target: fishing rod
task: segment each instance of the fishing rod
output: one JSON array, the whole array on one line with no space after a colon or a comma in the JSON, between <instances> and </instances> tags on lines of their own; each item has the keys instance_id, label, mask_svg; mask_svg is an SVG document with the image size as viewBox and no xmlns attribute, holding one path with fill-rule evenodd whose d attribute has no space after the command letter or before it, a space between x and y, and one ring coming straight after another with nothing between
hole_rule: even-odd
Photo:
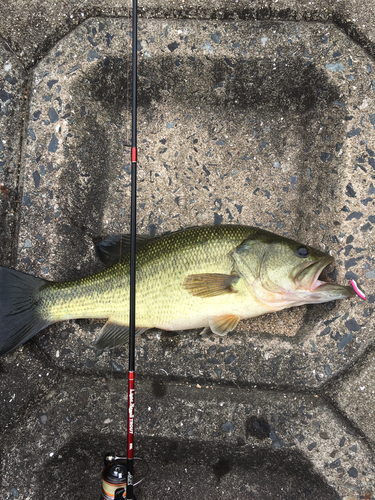
<instances>
[{"instance_id":1,"label":"fishing rod","mask_svg":"<svg viewBox=\"0 0 375 500\"><path fill-rule=\"evenodd\" d=\"M133 493L134 483L133 479L134 471L134 460L140 460L134 457L134 396L135 388L134 384L135 366L135 305L136 263L136 196L137 166L137 0L133 0L132 45L132 129L131 152L131 209L130 232L130 292L129 315L129 358L128 381L128 414L127 437L127 457L117 457L113 455L107 455L104 461L105 467L102 473L102 483L103 499L111 499L118 500L123 499L126 491L126 499L136 500Z\"/></svg>"},{"instance_id":2,"label":"fishing rod","mask_svg":"<svg viewBox=\"0 0 375 500\"><path fill-rule=\"evenodd\" d=\"M135 351L135 294L136 272L136 191L137 169L137 0L133 0L133 18L132 41L132 133L131 156L131 222L130 227L131 235L130 264L130 300L129 323L129 359L128 382L128 416L127 439L127 478L126 499L133 499L134 448L134 399Z\"/></svg>"}]
</instances>

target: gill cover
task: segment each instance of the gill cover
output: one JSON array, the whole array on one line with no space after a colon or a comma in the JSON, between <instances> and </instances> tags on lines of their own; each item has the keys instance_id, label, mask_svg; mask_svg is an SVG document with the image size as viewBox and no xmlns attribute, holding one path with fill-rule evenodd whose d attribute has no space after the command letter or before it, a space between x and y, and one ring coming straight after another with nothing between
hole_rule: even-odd
<instances>
[{"instance_id":1,"label":"gill cover","mask_svg":"<svg viewBox=\"0 0 375 500\"><path fill-rule=\"evenodd\" d=\"M281 293L294 289L298 286L295 279L300 272L311 264L321 260L325 257L324 253L310 249L310 247L303 246L298 243L279 236L264 232L259 232L248 238L231 253L236 265L236 269L245 279L249 285L260 284L265 290L276 293Z\"/></svg>"}]
</instances>

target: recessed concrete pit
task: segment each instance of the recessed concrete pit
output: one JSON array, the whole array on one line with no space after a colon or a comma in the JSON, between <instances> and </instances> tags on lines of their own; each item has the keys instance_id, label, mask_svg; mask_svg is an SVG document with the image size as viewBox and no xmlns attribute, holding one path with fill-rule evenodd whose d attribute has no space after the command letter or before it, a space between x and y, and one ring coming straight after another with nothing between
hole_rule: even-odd
<instances>
[{"instance_id":1,"label":"recessed concrete pit","mask_svg":"<svg viewBox=\"0 0 375 500\"><path fill-rule=\"evenodd\" d=\"M375 166L374 63L369 54L333 24L275 21L144 19L139 22L138 197L138 233L154 236L199 224L250 224L330 252L336 259L326 278L344 284L355 278L369 296L367 302L356 298L335 303L304 306L240 323L235 331L224 338L190 332L147 331L136 341L137 403L136 409L137 451L149 461L150 474L139 488L139 498L157 498L161 491L158 478L162 477L163 498L221 498L231 491L230 498L280 498L302 499L366 498L374 488L373 423L353 407L361 403L362 383L356 385L349 374L353 364L366 357L361 380L369 387L374 329L374 223ZM131 27L127 18L91 17L59 40L29 72L21 161L18 246L13 247L16 268L54 282L74 279L102 269L93 242L110 234L129 233L131 109ZM4 377L18 379L27 358L30 387L20 392L9 383L4 386L2 425L14 425L2 435L3 497L16 486L21 498L38 498L47 490L72 498L73 492L84 493L76 464L82 463L85 487L101 469L101 456L111 448L125 448L127 346L100 353L92 345L103 323L79 319L53 325L30 342L1 360ZM21 137L20 106L15 117L14 149ZM22 477L8 473L26 466L28 472ZM9 265L11 252L4 253L4 264ZM100 491L90 484L91 498ZM35 388L38 375L41 380L40 394ZM0 206L8 214L9 203Z\"/></svg>"}]
</instances>

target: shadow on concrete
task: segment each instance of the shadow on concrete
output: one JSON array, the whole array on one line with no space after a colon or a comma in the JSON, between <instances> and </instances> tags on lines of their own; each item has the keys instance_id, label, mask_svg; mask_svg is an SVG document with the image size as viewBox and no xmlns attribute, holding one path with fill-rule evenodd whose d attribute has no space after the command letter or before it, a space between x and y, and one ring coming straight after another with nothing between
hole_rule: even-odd
<instances>
[{"instance_id":1,"label":"shadow on concrete","mask_svg":"<svg viewBox=\"0 0 375 500\"><path fill-rule=\"evenodd\" d=\"M219 498L221 491L224 497L230 491L230 499L244 499L267 498L287 500L337 500L339 497L333 489L323 482L321 478L311 470L311 464L296 451L254 450L240 444L236 447L203 447L196 443L190 443L185 441L143 437L137 440L137 455L143 459L143 463L136 462L135 481L139 481L147 473L144 481L135 490L143 500L160 498L160 491L157 478L161 476L168 479L163 491L163 498L173 500L177 498L193 499L198 497L206 500ZM37 476L34 494L41 496L48 490L50 499L54 496L78 499L82 498L100 499L100 474L102 466L97 459L106 450L110 451L124 441L124 436L120 434L113 436L93 436L86 434L71 436L68 443L53 457L47 460L43 469Z\"/></svg>"}]
</instances>

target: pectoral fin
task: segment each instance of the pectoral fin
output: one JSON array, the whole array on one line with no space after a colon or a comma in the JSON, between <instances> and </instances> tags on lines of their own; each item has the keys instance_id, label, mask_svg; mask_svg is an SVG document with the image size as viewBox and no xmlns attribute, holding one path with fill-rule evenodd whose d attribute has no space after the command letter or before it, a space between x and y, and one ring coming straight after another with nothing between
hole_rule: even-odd
<instances>
[{"instance_id":1,"label":"pectoral fin","mask_svg":"<svg viewBox=\"0 0 375 500\"><path fill-rule=\"evenodd\" d=\"M240 278L236 275L232 275L209 273L204 274L196 274L187 276L184 281L183 286L191 295L203 298L211 297L229 293L235 293L233 286Z\"/></svg>"},{"instance_id":2,"label":"pectoral fin","mask_svg":"<svg viewBox=\"0 0 375 500\"><path fill-rule=\"evenodd\" d=\"M116 324L108 320L101 330L99 336L93 345L99 350L103 350L107 348L113 348L118 346L129 342L129 327L127 326ZM137 327L135 331L136 336L144 332L148 328L141 327Z\"/></svg>"},{"instance_id":3,"label":"pectoral fin","mask_svg":"<svg viewBox=\"0 0 375 500\"><path fill-rule=\"evenodd\" d=\"M237 315L231 315L227 315L219 316L209 319L209 325L213 333L214 333L220 336L225 336L228 332L233 330L237 325L240 319Z\"/></svg>"},{"instance_id":4,"label":"pectoral fin","mask_svg":"<svg viewBox=\"0 0 375 500\"><path fill-rule=\"evenodd\" d=\"M203 329L200 333L199 335L209 335L211 332L211 330L209 326L208 326L204 328Z\"/></svg>"}]
</instances>

